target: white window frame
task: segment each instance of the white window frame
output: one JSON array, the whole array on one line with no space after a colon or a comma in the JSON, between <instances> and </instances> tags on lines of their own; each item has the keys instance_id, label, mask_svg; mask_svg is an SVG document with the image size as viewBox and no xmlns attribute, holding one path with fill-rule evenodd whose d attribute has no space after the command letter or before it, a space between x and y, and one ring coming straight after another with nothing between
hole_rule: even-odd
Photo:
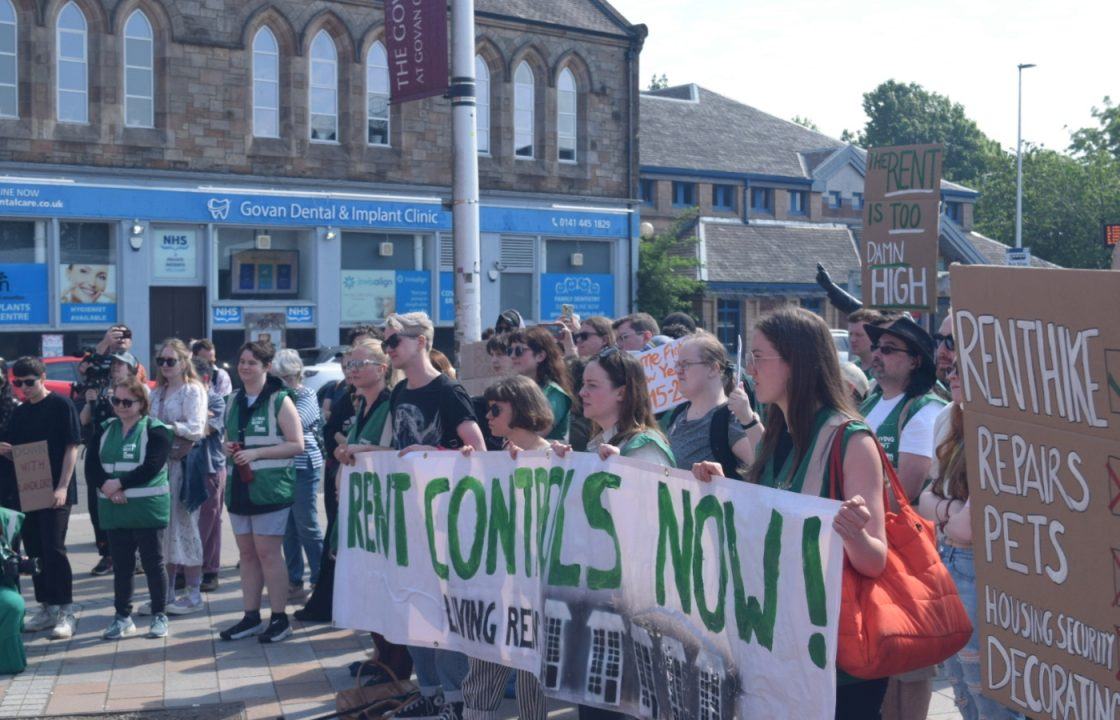
<instances>
[{"instance_id":1,"label":"white window frame","mask_svg":"<svg viewBox=\"0 0 1120 720\"><path fill-rule=\"evenodd\" d=\"M14 96L14 113L5 113L0 107L0 117L19 118L19 18L16 9L11 0L0 0L0 8L10 13L10 20L0 18L0 32L4 32L6 27L10 26L13 40L12 53L0 52L0 57L11 57L13 72L10 83L0 77L0 88L11 88Z\"/></svg>"},{"instance_id":2,"label":"white window frame","mask_svg":"<svg viewBox=\"0 0 1120 720\"><path fill-rule=\"evenodd\" d=\"M586 694L602 703L616 706L620 703L624 670L623 640L625 633L625 625L619 615L604 610L595 610L590 613L587 623L591 638L588 647L587 669L584 685ZM614 683L613 692L608 692L607 686L613 679Z\"/></svg>"},{"instance_id":3,"label":"white window frame","mask_svg":"<svg viewBox=\"0 0 1120 720\"><path fill-rule=\"evenodd\" d=\"M72 0L62 7L56 19L54 58L55 62L56 120L61 123L89 124L89 41L88 20L80 8ZM64 62L81 63L83 81L81 90L62 89L61 70ZM84 100L80 119L64 118L62 114L62 98L64 94L80 95ZM64 34L80 35L82 44L82 58L63 57L61 50ZM81 29L63 29L62 24L63 16L72 11L81 19Z\"/></svg>"},{"instance_id":4,"label":"white window frame","mask_svg":"<svg viewBox=\"0 0 1120 720\"><path fill-rule=\"evenodd\" d=\"M254 137L269 138L280 138L280 47L275 35L268 26L262 26L255 32L252 43L251 97L253 132ZM271 85L275 86L276 106L272 107L258 104L257 91L258 83ZM258 56L275 56L275 77L266 77L258 72L259 68ZM275 118L275 133L269 133L258 126L257 119L258 112L265 112L272 113ZM271 48L264 49L258 45L266 37L271 43Z\"/></svg>"},{"instance_id":5,"label":"white window frame","mask_svg":"<svg viewBox=\"0 0 1120 720\"><path fill-rule=\"evenodd\" d=\"M391 147L391 108L389 104L390 94L390 82L387 49L381 41L377 41L367 50L366 59L366 140L368 145L375 147ZM370 111L370 102L375 97L384 97L386 113L384 119L386 126L385 143L376 143L371 141L369 127L372 120L382 118L374 118ZM384 92L375 92L372 87L375 72L383 72L384 86ZM380 50L380 59L383 64L374 65L375 50Z\"/></svg>"},{"instance_id":6,"label":"white window frame","mask_svg":"<svg viewBox=\"0 0 1120 720\"><path fill-rule=\"evenodd\" d=\"M513 115L514 137L514 155L516 159L531 160L535 159L535 76L527 61L522 61L517 67L514 74L514 92ZM527 145L529 149L529 154L522 154L518 149ZM525 82L523 71L528 75L528 82ZM525 97L521 97L519 90L524 91ZM525 103L527 107L522 106L519 99ZM518 122L519 115L522 119L522 123Z\"/></svg>"},{"instance_id":7,"label":"white window frame","mask_svg":"<svg viewBox=\"0 0 1120 720\"><path fill-rule=\"evenodd\" d=\"M124 109L124 119L126 127L154 128L155 94L154 50L155 38L154 29L149 19L142 10L136 9L129 15L124 27L124 61L123 65ZM149 80L150 94L145 96L132 92L129 86L129 70L141 70L147 72ZM149 104L149 110L144 122L130 123L129 100L146 100ZM146 58L134 58L129 51L129 40L145 41L148 46ZM129 28L137 18L141 20L147 36L130 34Z\"/></svg>"},{"instance_id":8,"label":"white window frame","mask_svg":"<svg viewBox=\"0 0 1120 720\"><path fill-rule=\"evenodd\" d=\"M312 143L321 144L339 144L339 69L338 52L334 40L325 29L321 29L313 39L309 48L308 57L308 137ZM314 128L313 119L317 116L333 117L333 139L313 138ZM330 112L318 111L313 108L313 98L315 90L328 91L332 94L333 105ZM315 66L320 63L327 65L332 69L333 83L329 85L315 85ZM320 45L320 40L325 40L329 45L331 53L331 58L316 58L316 46Z\"/></svg>"},{"instance_id":9,"label":"white window frame","mask_svg":"<svg viewBox=\"0 0 1120 720\"><path fill-rule=\"evenodd\" d=\"M491 155L491 96L491 78L488 64L482 56L476 54L475 59L476 83L476 131L478 154L487 156Z\"/></svg>"},{"instance_id":10,"label":"white window frame","mask_svg":"<svg viewBox=\"0 0 1120 720\"><path fill-rule=\"evenodd\" d=\"M541 677L542 685L551 690L558 690L561 684L567 649L567 629L572 617L566 604L560 601L550 599L546 599L545 604L544 635L544 642L542 648L542 673ZM551 667L555 671L551 673L547 672ZM555 682L549 681L550 676Z\"/></svg>"},{"instance_id":11,"label":"white window frame","mask_svg":"<svg viewBox=\"0 0 1120 720\"><path fill-rule=\"evenodd\" d=\"M572 72L569 68L564 68L559 75L557 81L557 158L560 163L569 164L578 164L578 85ZM563 111L563 97L570 94L572 110L568 112ZM565 118L571 118L572 134L563 133L563 122ZM563 153L566 149L571 151L571 158L564 158Z\"/></svg>"}]
</instances>

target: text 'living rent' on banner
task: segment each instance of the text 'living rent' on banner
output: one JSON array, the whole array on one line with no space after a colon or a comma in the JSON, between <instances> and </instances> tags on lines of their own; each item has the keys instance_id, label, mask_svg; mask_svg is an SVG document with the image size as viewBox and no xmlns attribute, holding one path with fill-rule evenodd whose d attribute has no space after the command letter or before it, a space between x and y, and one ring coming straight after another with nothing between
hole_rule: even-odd
<instances>
[{"instance_id":1,"label":"text 'living rent' on banner","mask_svg":"<svg viewBox=\"0 0 1120 720\"><path fill-rule=\"evenodd\" d=\"M590 454L523 453L515 462L505 453L415 453L402 459L394 453L371 452L341 472L335 622L343 627L380 632L394 642L449 649L537 673L547 694L567 701L613 708L637 717L750 718L832 718L835 699L835 656L843 545L830 526L840 503L731 481L700 485L688 474L616 457L605 462Z\"/></svg>"},{"instance_id":2,"label":"text 'living rent' on banner","mask_svg":"<svg viewBox=\"0 0 1120 720\"><path fill-rule=\"evenodd\" d=\"M956 344L964 396L965 442L972 517L984 692L1029 717L1088 720L1120 718L1120 318L1120 272L954 266L951 272Z\"/></svg>"}]
</instances>

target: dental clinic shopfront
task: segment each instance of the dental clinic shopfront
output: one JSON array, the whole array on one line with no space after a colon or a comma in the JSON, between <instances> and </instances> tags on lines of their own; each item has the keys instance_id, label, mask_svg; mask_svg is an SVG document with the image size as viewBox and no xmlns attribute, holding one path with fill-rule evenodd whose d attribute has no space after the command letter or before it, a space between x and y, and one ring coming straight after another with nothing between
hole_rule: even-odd
<instances>
[{"instance_id":1,"label":"dental clinic shopfront","mask_svg":"<svg viewBox=\"0 0 1120 720\"><path fill-rule=\"evenodd\" d=\"M367 187L255 186L166 180L117 176L62 177L25 173L0 177L0 356L53 353L74 354L98 339L110 323L123 322L133 328L135 353L147 364L153 346L165 337L212 337L222 360L230 360L243 340L263 336L290 348L339 344L353 325L382 322L390 312L425 311L437 322L437 346L450 347L454 319L452 217L438 195L370 191ZM581 314L621 315L629 305L636 220L625 205L579 205L527 196L483 197L480 213L483 324L488 326L503 308L516 308L529 320L558 318L562 304L573 304Z\"/></svg>"}]
</instances>

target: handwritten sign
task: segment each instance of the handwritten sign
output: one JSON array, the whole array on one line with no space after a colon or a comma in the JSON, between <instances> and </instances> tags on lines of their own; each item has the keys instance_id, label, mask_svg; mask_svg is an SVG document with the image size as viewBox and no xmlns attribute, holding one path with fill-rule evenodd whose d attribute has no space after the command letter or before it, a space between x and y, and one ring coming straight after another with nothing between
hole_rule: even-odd
<instances>
[{"instance_id":1,"label":"handwritten sign","mask_svg":"<svg viewBox=\"0 0 1120 720\"><path fill-rule=\"evenodd\" d=\"M643 365L651 404L654 414L658 414L682 404L686 400L680 391L679 382L676 372L678 350L682 340L678 339L650 350L634 354Z\"/></svg>"},{"instance_id":2,"label":"handwritten sign","mask_svg":"<svg viewBox=\"0 0 1120 720\"><path fill-rule=\"evenodd\" d=\"M869 149L865 182L864 245L862 259L862 286L867 305L874 308L935 311L937 303L937 272L940 187L943 151L939 145L921 145Z\"/></svg>"},{"instance_id":3,"label":"handwritten sign","mask_svg":"<svg viewBox=\"0 0 1120 720\"><path fill-rule=\"evenodd\" d=\"M12 450L20 501L20 508L23 513L53 507L53 483L47 441L38 441L31 443L12 446Z\"/></svg>"},{"instance_id":4,"label":"handwritten sign","mask_svg":"<svg viewBox=\"0 0 1120 720\"><path fill-rule=\"evenodd\" d=\"M1120 397L1120 326L1115 303L1120 294L1120 272L954 266L951 273L956 343L964 398L965 442L972 514L983 693L1030 717L1069 718L1115 718L1120 707Z\"/></svg>"}]
</instances>

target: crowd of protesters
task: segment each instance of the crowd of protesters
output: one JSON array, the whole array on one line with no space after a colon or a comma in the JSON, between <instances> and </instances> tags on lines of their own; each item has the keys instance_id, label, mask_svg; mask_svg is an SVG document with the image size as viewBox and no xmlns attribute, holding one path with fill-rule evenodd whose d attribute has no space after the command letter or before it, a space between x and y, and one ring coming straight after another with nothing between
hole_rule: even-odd
<instances>
[{"instance_id":1,"label":"crowd of protesters","mask_svg":"<svg viewBox=\"0 0 1120 720\"><path fill-rule=\"evenodd\" d=\"M6 533L14 553L22 551L39 562L33 581L38 610L22 623L26 632L49 630L51 638L68 639L76 630L66 538L81 448L98 560L91 574L113 574L115 618L101 636L110 641L137 633L133 614L150 615L148 637L163 637L174 629L170 617L204 610L206 593L217 590L223 514L237 541L244 617L219 633L222 639L279 642L293 635L286 608L302 602L294 617L305 622L330 622L335 579L332 539L338 519L337 473L364 452L448 449L469 453L487 450L583 451L690 470L699 482L746 482L843 501L834 524L852 568L873 578L883 571L887 554L881 445L912 502L938 526L942 556L974 621L976 604L960 399L950 316L933 336L910 317L860 308L849 316L850 361L841 364L827 323L807 310L787 306L756 322L744 358L738 358L684 312L658 321L643 312L616 319L565 315L556 322L527 327L517 311L507 309L484 335L494 380L477 398L469 395L446 356L433 348L434 326L424 313L391 314L383 326L354 327L340 360L344 378L315 392L302 384L304 372L298 352L249 341L237 351L235 389L209 341L166 340L158 346L151 374L135 360L127 327L113 326L86 361L103 365L109 380L70 399L47 391L41 359L20 357L0 381L0 505L20 509L11 462L12 446L46 440L54 486L53 507L27 512L19 533ZM499 707L512 669L445 650L398 646L375 634L377 658L398 677L415 677L420 691L395 717L489 717ZM896 677L862 681L839 672L836 718L925 718L936 667ZM980 694L979 653L976 636L944 666L965 718L1015 717ZM642 366L636 354L678 339L675 370L685 402L655 418ZM540 685L531 673L516 673L520 717L541 720L547 715ZM826 454L840 431L843 453L841 489ZM149 598L133 613L134 574L144 572ZM580 708L581 718L625 717L602 709ZM326 509L326 529L319 526L319 493ZM270 616L260 615L266 589Z\"/></svg>"}]
</instances>

